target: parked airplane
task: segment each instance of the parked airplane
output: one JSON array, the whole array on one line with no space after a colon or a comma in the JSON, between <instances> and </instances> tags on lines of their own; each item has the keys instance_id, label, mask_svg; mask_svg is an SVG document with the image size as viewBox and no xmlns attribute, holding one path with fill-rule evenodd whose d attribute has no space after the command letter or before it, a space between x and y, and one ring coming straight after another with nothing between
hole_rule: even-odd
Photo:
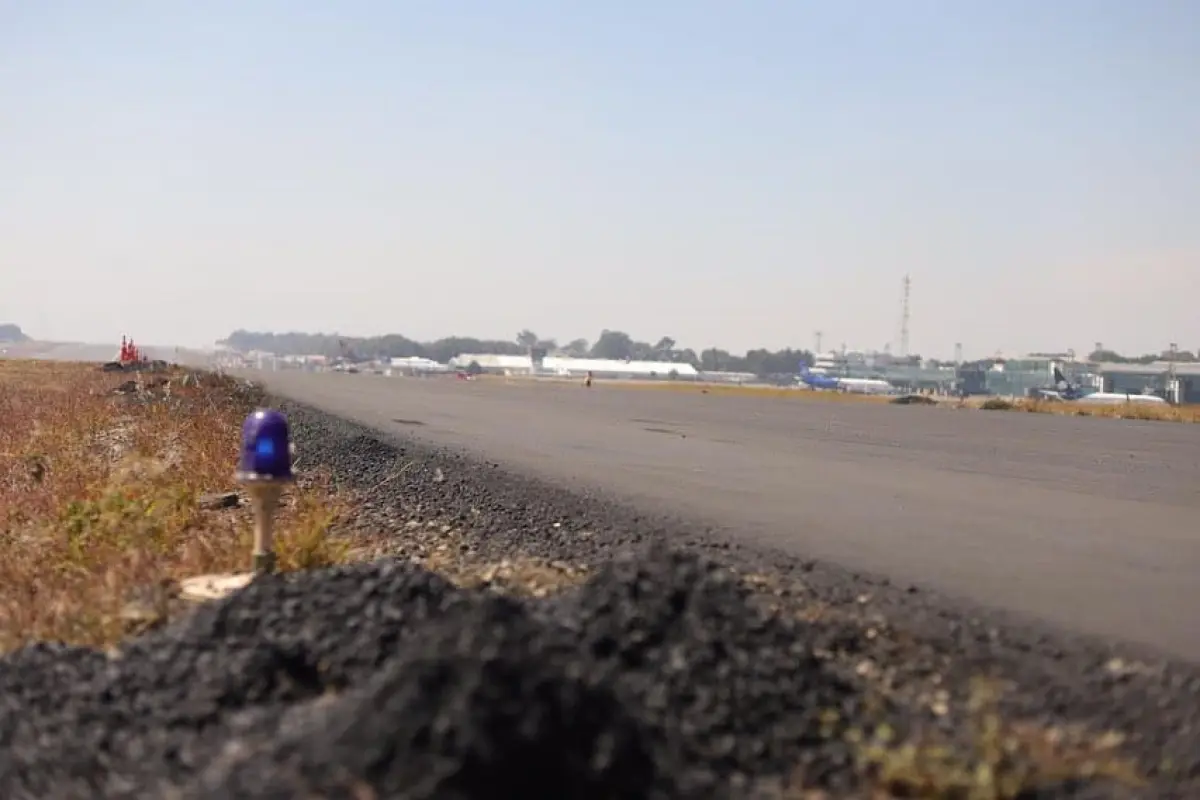
<instances>
[{"instance_id":1,"label":"parked airplane","mask_svg":"<svg viewBox=\"0 0 1200 800\"><path fill-rule=\"evenodd\" d=\"M1155 395L1148 394L1114 393L1098 391L1090 392L1068 381L1057 365L1053 369L1055 388L1037 391L1037 395L1044 398L1088 404L1105 404L1112 405L1128 403L1135 403L1157 405L1166 405L1168 401Z\"/></svg>"},{"instance_id":2,"label":"parked airplane","mask_svg":"<svg viewBox=\"0 0 1200 800\"><path fill-rule=\"evenodd\" d=\"M1087 390L1070 382L1065 376L1059 367L1056 364L1053 368L1053 374L1055 383L1055 387L1059 389L1060 395L1063 399L1077 401L1083 398L1089 394ZM1090 392L1094 394L1098 392Z\"/></svg>"},{"instance_id":3,"label":"parked airplane","mask_svg":"<svg viewBox=\"0 0 1200 800\"><path fill-rule=\"evenodd\" d=\"M811 372L805 363L800 365L799 378L803 383L813 389L830 390L838 390L840 386L837 378Z\"/></svg>"},{"instance_id":4,"label":"parked airplane","mask_svg":"<svg viewBox=\"0 0 1200 800\"><path fill-rule=\"evenodd\" d=\"M861 378L841 378L812 373L806 365L801 365L799 377L802 382L814 389L835 390L854 393L866 393L875 394L891 392L893 388L891 384L884 380Z\"/></svg>"},{"instance_id":5,"label":"parked airplane","mask_svg":"<svg viewBox=\"0 0 1200 800\"><path fill-rule=\"evenodd\" d=\"M1155 395L1147 394L1119 393L1095 392L1080 398L1074 402L1086 404L1100 404L1117 405L1126 403L1156 405L1168 405L1167 401L1163 398Z\"/></svg>"},{"instance_id":6,"label":"parked airplane","mask_svg":"<svg viewBox=\"0 0 1200 800\"><path fill-rule=\"evenodd\" d=\"M428 358L413 356L411 357L392 357L389 362L389 367L392 372L398 372L411 375L446 374L457 371L451 367Z\"/></svg>"},{"instance_id":7,"label":"parked airplane","mask_svg":"<svg viewBox=\"0 0 1200 800\"><path fill-rule=\"evenodd\" d=\"M850 378L839 378L839 387L844 391L855 393L874 394L879 394L888 393L894 391L894 387L887 381L880 379Z\"/></svg>"}]
</instances>

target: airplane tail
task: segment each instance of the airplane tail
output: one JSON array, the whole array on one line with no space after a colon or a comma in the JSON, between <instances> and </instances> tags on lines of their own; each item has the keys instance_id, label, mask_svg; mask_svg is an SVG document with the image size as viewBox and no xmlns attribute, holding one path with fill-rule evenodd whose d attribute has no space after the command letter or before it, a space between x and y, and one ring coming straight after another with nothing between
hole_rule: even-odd
<instances>
[{"instance_id":1,"label":"airplane tail","mask_svg":"<svg viewBox=\"0 0 1200 800\"><path fill-rule=\"evenodd\" d=\"M1055 387L1060 393L1062 398L1068 400L1076 400L1084 396L1087 393L1082 388L1078 387L1068 380L1059 367L1055 364L1053 372Z\"/></svg>"},{"instance_id":2,"label":"airplane tail","mask_svg":"<svg viewBox=\"0 0 1200 800\"><path fill-rule=\"evenodd\" d=\"M1067 375L1062 374L1062 370L1055 364L1054 373L1054 385L1057 390L1063 392L1063 395L1075 395L1080 392L1079 387L1067 380Z\"/></svg>"}]
</instances>

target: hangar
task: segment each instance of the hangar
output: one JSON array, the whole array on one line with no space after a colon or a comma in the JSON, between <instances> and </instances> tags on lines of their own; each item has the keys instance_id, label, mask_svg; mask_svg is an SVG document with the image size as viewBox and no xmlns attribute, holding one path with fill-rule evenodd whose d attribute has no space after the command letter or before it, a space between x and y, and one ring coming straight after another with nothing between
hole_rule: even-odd
<instances>
[{"instance_id":1,"label":"hangar","mask_svg":"<svg viewBox=\"0 0 1200 800\"><path fill-rule=\"evenodd\" d=\"M532 371L532 358L527 355L468 354L463 354L449 359L448 364L457 369L464 369L473 363L478 365L485 373L501 374L513 372L528 373Z\"/></svg>"},{"instance_id":2,"label":"hangar","mask_svg":"<svg viewBox=\"0 0 1200 800\"><path fill-rule=\"evenodd\" d=\"M670 362L629 361L606 359L574 358L547 356L543 363L543 372L567 376L584 376L589 372L598 377L634 379L639 378L647 379L662 378L696 380L700 374L691 364Z\"/></svg>"},{"instance_id":3,"label":"hangar","mask_svg":"<svg viewBox=\"0 0 1200 800\"><path fill-rule=\"evenodd\" d=\"M1200 364L1160 361L1144 364L1120 364L1106 363L1098 365L1104 391L1120 393L1140 393L1147 392L1165 397L1173 403L1200 403Z\"/></svg>"},{"instance_id":4,"label":"hangar","mask_svg":"<svg viewBox=\"0 0 1200 800\"><path fill-rule=\"evenodd\" d=\"M1055 385L1054 371L1057 366L1071 383L1089 390L1100 389L1100 381L1094 365L1082 362L1065 361L1036 355L1018 359L989 359L961 364L957 369L957 387L960 392L969 395L992 395L1006 397L1024 397Z\"/></svg>"}]
</instances>

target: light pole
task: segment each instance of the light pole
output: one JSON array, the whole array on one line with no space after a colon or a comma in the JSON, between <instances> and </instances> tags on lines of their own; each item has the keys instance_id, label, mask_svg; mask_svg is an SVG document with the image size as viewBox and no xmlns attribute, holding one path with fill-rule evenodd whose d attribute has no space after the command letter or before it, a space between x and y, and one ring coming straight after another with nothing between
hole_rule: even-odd
<instances>
[{"instance_id":1,"label":"light pole","mask_svg":"<svg viewBox=\"0 0 1200 800\"><path fill-rule=\"evenodd\" d=\"M1177 403L1180 395L1176 364L1178 356L1178 344L1174 342L1169 343L1167 374L1166 375L1165 388L1168 401L1172 403Z\"/></svg>"}]
</instances>

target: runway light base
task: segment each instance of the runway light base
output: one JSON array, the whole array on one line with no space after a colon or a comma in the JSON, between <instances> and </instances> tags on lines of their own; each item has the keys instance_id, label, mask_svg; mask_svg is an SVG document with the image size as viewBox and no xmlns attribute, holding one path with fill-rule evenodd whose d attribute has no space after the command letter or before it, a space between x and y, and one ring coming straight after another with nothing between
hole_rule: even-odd
<instances>
[{"instance_id":1,"label":"runway light base","mask_svg":"<svg viewBox=\"0 0 1200 800\"><path fill-rule=\"evenodd\" d=\"M181 599L192 602L209 602L223 599L246 587L254 579L255 574L251 572L243 573L220 573L197 576L185 579L180 584L180 595Z\"/></svg>"}]
</instances>

